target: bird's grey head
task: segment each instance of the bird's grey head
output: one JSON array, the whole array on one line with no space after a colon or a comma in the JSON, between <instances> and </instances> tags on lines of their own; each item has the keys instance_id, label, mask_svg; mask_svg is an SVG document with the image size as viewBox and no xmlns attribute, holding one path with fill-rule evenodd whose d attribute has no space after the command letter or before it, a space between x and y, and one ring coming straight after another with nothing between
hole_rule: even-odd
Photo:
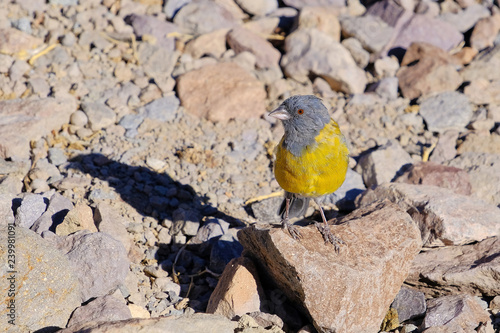
<instances>
[{"instance_id":1,"label":"bird's grey head","mask_svg":"<svg viewBox=\"0 0 500 333\"><path fill-rule=\"evenodd\" d=\"M284 148L286 148L295 155L299 155L302 150L307 146L313 143L315 138L324 127L330 120L330 117L327 109L318 97L311 95L296 95L287 99L276 109L268 115L281 119L285 129L285 138L283 142Z\"/></svg>"}]
</instances>

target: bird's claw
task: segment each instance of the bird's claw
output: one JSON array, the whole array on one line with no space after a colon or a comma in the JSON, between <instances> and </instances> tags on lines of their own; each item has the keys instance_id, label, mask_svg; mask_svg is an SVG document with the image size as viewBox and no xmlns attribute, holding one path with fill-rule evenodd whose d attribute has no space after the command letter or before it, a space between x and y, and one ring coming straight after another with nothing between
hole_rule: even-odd
<instances>
[{"instance_id":1,"label":"bird's claw","mask_svg":"<svg viewBox=\"0 0 500 333\"><path fill-rule=\"evenodd\" d=\"M345 244L345 242L341 239L335 236L331 231L329 226L324 224L325 223L316 223L315 225L322 235L325 242L325 244L330 243L334 246L336 252L339 252L340 246L339 248L339 244Z\"/></svg>"},{"instance_id":2,"label":"bird's claw","mask_svg":"<svg viewBox=\"0 0 500 333\"><path fill-rule=\"evenodd\" d=\"M287 230L291 237L296 240L298 240L303 237L302 236L298 229L298 228L291 224L289 220L285 218L281 221L283 228Z\"/></svg>"}]
</instances>

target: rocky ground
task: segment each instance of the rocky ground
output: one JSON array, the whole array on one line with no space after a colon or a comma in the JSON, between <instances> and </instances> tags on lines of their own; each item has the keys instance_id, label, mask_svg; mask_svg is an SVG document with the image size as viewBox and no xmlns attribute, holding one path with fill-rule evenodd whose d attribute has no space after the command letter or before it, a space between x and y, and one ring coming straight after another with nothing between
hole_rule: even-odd
<instances>
[{"instance_id":1,"label":"rocky ground","mask_svg":"<svg viewBox=\"0 0 500 333\"><path fill-rule=\"evenodd\" d=\"M359 0L167 0L21 0L0 2L0 243L2 265L0 319L0 330L10 332L131 332L144 331L199 332L445 332L500 332L500 315L500 13L498 1ZM294 94L314 94L322 98L348 140L352 157L344 186L324 200L334 233L346 242L336 254L311 225L304 227L299 243L271 224L279 222L280 189L272 174L273 151L283 132L281 125L265 114ZM320 219L313 206L301 224Z\"/></svg>"}]
</instances>

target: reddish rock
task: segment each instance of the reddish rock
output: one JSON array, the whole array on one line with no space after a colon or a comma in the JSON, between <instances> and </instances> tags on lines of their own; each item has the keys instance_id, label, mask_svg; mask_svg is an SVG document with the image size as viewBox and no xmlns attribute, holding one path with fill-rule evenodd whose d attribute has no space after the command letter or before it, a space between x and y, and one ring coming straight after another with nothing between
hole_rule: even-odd
<instances>
[{"instance_id":1,"label":"reddish rock","mask_svg":"<svg viewBox=\"0 0 500 333\"><path fill-rule=\"evenodd\" d=\"M405 282L419 289L430 297L460 293L464 293L481 296L481 295L494 296L500 294L500 286L498 279L500 272L500 238L492 237L472 245L454 246L429 249L418 254L413 262L410 273Z\"/></svg>"},{"instance_id":2,"label":"reddish rock","mask_svg":"<svg viewBox=\"0 0 500 333\"><path fill-rule=\"evenodd\" d=\"M260 68L267 68L278 67L281 54L272 44L263 38L247 29L240 27L236 27L227 34L227 43L235 52L237 54L244 52L249 52L255 55L256 59L256 66Z\"/></svg>"},{"instance_id":3,"label":"reddish rock","mask_svg":"<svg viewBox=\"0 0 500 333\"><path fill-rule=\"evenodd\" d=\"M462 245L500 234L500 208L476 198L457 194L448 189L424 185L416 185L401 183L385 183L373 189L369 189L356 201L362 206L380 200L387 199L399 205L402 209L410 214L419 227L422 235L424 246Z\"/></svg>"},{"instance_id":4,"label":"reddish rock","mask_svg":"<svg viewBox=\"0 0 500 333\"><path fill-rule=\"evenodd\" d=\"M412 184L431 185L449 189L458 194L467 195L471 195L471 186L468 173L461 169L429 162L419 162L414 164L399 177L394 181L396 182Z\"/></svg>"},{"instance_id":5,"label":"reddish rock","mask_svg":"<svg viewBox=\"0 0 500 333\"><path fill-rule=\"evenodd\" d=\"M246 119L255 117L259 117L266 112L265 105L266 94L263 84L256 79L249 73L236 64L232 63L221 63L214 65L209 65L187 73L179 77L177 83L177 89L181 104L187 112L200 117L204 117L215 122L225 122L232 118L241 118Z\"/></svg>"},{"instance_id":6,"label":"reddish rock","mask_svg":"<svg viewBox=\"0 0 500 333\"><path fill-rule=\"evenodd\" d=\"M453 61L447 53L440 48L427 43L413 43L408 49L402 61L401 66L397 74L399 81L399 86L404 97L411 99L417 98L424 94L456 90L461 85L462 81L461 77L453 65Z\"/></svg>"},{"instance_id":7,"label":"reddish rock","mask_svg":"<svg viewBox=\"0 0 500 333\"><path fill-rule=\"evenodd\" d=\"M49 134L51 130L57 130L64 124L69 123L70 115L75 111L77 106L75 100L70 98L63 99L49 98L43 99L20 99L4 101L0 101L0 158L4 159L15 156L21 158L29 158L30 148L29 144L31 140L36 140L45 135Z\"/></svg>"},{"instance_id":8,"label":"reddish rock","mask_svg":"<svg viewBox=\"0 0 500 333\"><path fill-rule=\"evenodd\" d=\"M233 259L229 262L223 272L215 289L210 298L207 308L207 313L219 314L231 319L237 316L241 316L247 313L259 311L261 306L261 300L265 298L264 291L260 283L257 271L252 261L247 258L241 257Z\"/></svg>"},{"instance_id":9,"label":"reddish rock","mask_svg":"<svg viewBox=\"0 0 500 333\"><path fill-rule=\"evenodd\" d=\"M325 244L315 225L301 228L302 237L299 241L292 239L287 232L280 228L261 230L252 227L241 230L238 236L245 249L246 256L252 257L286 295L291 300L306 312L319 332L377 332L390 304L398 292L415 256L419 252L421 245L420 234L417 227L408 214L395 205L387 202L379 203L355 211L341 220L339 225L331 226L331 231L345 242L337 253L331 244Z\"/></svg>"}]
</instances>

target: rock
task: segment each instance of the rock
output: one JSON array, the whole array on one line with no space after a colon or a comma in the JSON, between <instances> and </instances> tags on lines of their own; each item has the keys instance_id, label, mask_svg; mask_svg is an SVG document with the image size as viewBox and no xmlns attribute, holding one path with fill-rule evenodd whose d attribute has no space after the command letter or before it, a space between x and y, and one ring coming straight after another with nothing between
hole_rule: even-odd
<instances>
[{"instance_id":1,"label":"rock","mask_svg":"<svg viewBox=\"0 0 500 333\"><path fill-rule=\"evenodd\" d=\"M423 316L425 314L427 306L425 296L422 292L411 289L403 286L398 293L396 297L390 307L396 309L398 316L399 322L403 322L407 320L412 319Z\"/></svg>"},{"instance_id":2,"label":"rock","mask_svg":"<svg viewBox=\"0 0 500 333\"><path fill-rule=\"evenodd\" d=\"M67 158L64 152L61 148L57 147L53 147L48 149L48 156L50 163L56 166L58 166L62 164L67 162Z\"/></svg>"},{"instance_id":3,"label":"rock","mask_svg":"<svg viewBox=\"0 0 500 333\"><path fill-rule=\"evenodd\" d=\"M252 15L259 16L264 16L274 11L278 8L278 0L261 0L257 1L253 0L235 0L236 3L246 12Z\"/></svg>"},{"instance_id":4,"label":"rock","mask_svg":"<svg viewBox=\"0 0 500 333\"><path fill-rule=\"evenodd\" d=\"M242 27L235 27L227 35L227 42L230 47L237 54L244 52L249 52L255 55L256 59L256 66L259 68L267 68L278 67L281 54L270 42L248 30Z\"/></svg>"},{"instance_id":5,"label":"rock","mask_svg":"<svg viewBox=\"0 0 500 333\"><path fill-rule=\"evenodd\" d=\"M219 314L231 319L237 316L241 316L247 313L259 311L261 307L261 300L265 299L264 291L260 283L258 274L253 262L249 259L241 256L230 261L224 270L215 289L211 295L207 308L207 313Z\"/></svg>"},{"instance_id":6,"label":"rock","mask_svg":"<svg viewBox=\"0 0 500 333\"><path fill-rule=\"evenodd\" d=\"M114 208L110 205L104 202L100 202L96 205L94 216L95 224L100 232L106 233L110 235L115 239L119 241L124 247L127 253L129 253L132 243L128 232L126 228L128 221Z\"/></svg>"},{"instance_id":7,"label":"rock","mask_svg":"<svg viewBox=\"0 0 500 333\"><path fill-rule=\"evenodd\" d=\"M464 152L463 154L448 162L448 165L463 169L469 174L473 195L495 205L500 205L500 157L496 154L491 154L476 152Z\"/></svg>"},{"instance_id":8,"label":"rock","mask_svg":"<svg viewBox=\"0 0 500 333\"><path fill-rule=\"evenodd\" d=\"M452 59L457 65L463 67L461 66L467 65L473 60L478 53L477 49L470 47L465 46L460 50L452 55L451 57Z\"/></svg>"},{"instance_id":9,"label":"rock","mask_svg":"<svg viewBox=\"0 0 500 333\"><path fill-rule=\"evenodd\" d=\"M408 22L412 16L413 8L407 10L404 6L404 1L383 0L383 1L374 2L368 7L365 15L370 15L376 17L380 17L384 22L398 30Z\"/></svg>"},{"instance_id":10,"label":"rock","mask_svg":"<svg viewBox=\"0 0 500 333\"><path fill-rule=\"evenodd\" d=\"M0 54L12 55L19 56L25 56L41 45L42 45L43 41L42 39L38 38L14 28L7 28L3 29L0 29Z\"/></svg>"},{"instance_id":11,"label":"rock","mask_svg":"<svg viewBox=\"0 0 500 333\"><path fill-rule=\"evenodd\" d=\"M58 331L61 333L75 333L83 331L91 333L106 332L113 332L132 333L140 331L149 332L173 332L196 333L202 332L209 333L232 332L236 329L237 323L231 321L223 316L203 313L196 313L191 315L162 317L147 319L133 319L105 322L96 322L84 323Z\"/></svg>"},{"instance_id":12,"label":"rock","mask_svg":"<svg viewBox=\"0 0 500 333\"><path fill-rule=\"evenodd\" d=\"M476 79L471 81L469 85L464 88L464 94L469 97L470 101L474 103L479 105L486 104L500 104L500 80L497 80L490 82L484 79Z\"/></svg>"},{"instance_id":13,"label":"rock","mask_svg":"<svg viewBox=\"0 0 500 333\"><path fill-rule=\"evenodd\" d=\"M87 205L83 203L79 203L72 209L66 214L62 223L57 225L55 229L55 233L60 236L64 236L75 232L81 230L88 230L91 232L98 232L94 222L92 209Z\"/></svg>"},{"instance_id":14,"label":"rock","mask_svg":"<svg viewBox=\"0 0 500 333\"><path fill-rule=\"evenodd\" d=\"M74 112L73 112L70 117L70 123L73 125L80 127L82 127L86 125L88 121L88 117L87 116L83 111L79 110L78 110Z\"/></svg>"},{"instance_id":15,"label":"rock","mask_svg":"<svg viewBox=\"0 0 500 333\"><path fill-rule=\"evenodd\" d=\"M47 98L43 99L19 99L4 101L0 101L0 117L3 121L0 125L0 159L10 158L15 156L20 159L29 157L29 142L32 140L37 140L51 131L59 129L64 124L68 124L70 115L76 110L76 103L74 99L70 98Z\"/></svg>"},{"instance_id":16,"label":"rock","mask_svg":"<svg viewBox=\"0 0 500 333\"><path fill-rule=\"evenodd\" d=\"M461 169L438 164L430 162L417 162L411 166L400 176L394 181L396 182L412 184L430 185L449 189L457 194L466 195L471 195L471 186L467 172Z\"/></svg>"},{"instance_id":17,"label":"rock","mask_svg":"<svg viewBox=\"0 0 500 333\"><path fill-rule=\"evenodd\" d=\"M446 162L453 159L456 155L456 148L458 136L458 131L454 130L450 130L439 134L439 139L437 144L430 157L430 161L437 163L441 163Z\"/></svg>"},{"instance_id":18,"label":"rock","mask_svg":"<svg viewBox=\"0 0 500 333\"><path fill-rule=\"evenodd\" d=\"M84 305L76 309L73 313L68 323L67 327L75 326L76 325L93 321L99 321L103 322L125 320L132 318L131 313L127 305L123 302L110 295L105 295L107 296L99 297Z\"/></svg>"},{"instance_id":19,"label":"rock","mask_svg":"<svg viewBox=\"0 0 500 333\"><path fill-rule=\"evenodd\" d=\"M175 82L171 76L174 67L179 57L179 52L177 51L172 52L158 46L152 45L148 43L141 43L138 49L138 54L139 62L142 64L142 68L147 76L153 79L157 86L165 93L171 92L175 84Z\"/></svg>"},{"instance_id":20,"label":"rock","mask_svg":"<svg viewBox=\"0 0 500 333\"><path fill-rule=\"evenodd\" d=\"M17 208L15 218L15 226L22 227L28 229L32 226L39 217L46 211L47 205L43 196L36 194L28 194L21 200L21 205Z\"/></svg>"},{"instance_id":21,"label":"rock","mask_svg":"<svg viewBox=\"0 0 500 333\"><path fill-rule=\"evenodd\" d=\"M500 135L494 133L490 135L489 130L486 134L478 133L471 133L465 137L465 140L458 146L457 151L458 154L462 154L468 152L473 152L493 154L500 155Z\"/></svg>"},{"instance_id":22,"label":"rock","mask_svg":"<svg viewBox=\"0 0 500 333\"><path fill-rule=\"evenodd\" d=\"M169 51L175 51L175 37L171 36L173 34L179 31L178 26L168 21L162 20L150 15L144 15L132 14L126 18L126 22L133 27L135 36L142 38L146 35L155 37L156 42L154 44Z\"/></svg>"},{"instance_id":23,"label":"rock","mask_svg":"<svg viewBox=\"0 0 500 333\"><path fill-rule=\"evenodd\" d=\"M219 273L223 271L226 266L232 259L240 256L243 250L242 246L238 241L232 234L228 233L229 234L222 235L212 246L210 257L210 262L209 266L211 270Z\"/></svg>"},{"instance_id":24,"label":"rock","mask_svg":"<svg viewBox=\"0 0 500 333\"><path fill-rule=\"evenodd\" d=\"M306 6L300 11L298 19L298 28L301 29L313 28L326 34L333 38L336 42L340 42L341 29L340 24L338 17L340 12L339 8L333 7L310 6Z\"/></svg>"},{"instance_id":25,"label":"rock","mask_svg":"<svg viewBox=\"0 0 500 333\"><path fill-rule=\"evenodd\" d=\"M409 154L400 146L398 142L394 140L390 140L388 143L376 149L361 156L359 160L357 168L360 169L363 180L367 188L371 187L373 185L378 185L383 183L390 182L398 176L403 170L403 168L412 164L413 160Z\"/></svg>"},{"instance_id":26,"label":"rock","mask_svg":"<svg viewBox=\"0 0 500 333\"><path fill-rule=\"evenodd\" d=\"M470 64L470 65L464 68L461 72L464 81L471 81L476 79L495 80L500 80L500 73L497 73L497 71L492 71L491 68L498 68L500 65L500 44L498 44L491 49L487 49L479 54Z\"/></svg>"},{"instance_id":27,"label":"rock","mask_svg":"<svg viewBox=\"0 0 500 333\"><path fill-rule=\"evenodd\" d=\"M386 23L379 16L366 15L362 16L358 16L354 17L350 16L343 16L340 21L342 28L342 35L346 38L353 37L359 41L367 51L374 53L380 52L389 43L394 32L394 28Z\"/></svg>"},{"instance_id":28,"label":"rock","mask_svg":"<svg viewBox=\"0 0 500 333\"><path fill-rule=\"evenodd\" d=\"M449 55L441 49L428 43L412 43L408 49L402 61L401 66L397 74L401 91L404 97L412 99L431 93L456 90L461 84L462 80L453 63L453 61Z\"/></svg>"},{"instance_id":29,"label":"rock","mask_svg":"<svg viewBox=\"0 0 500 333\"><path fill-rule=\"evenodd\" d=\"M396 57L390 56L392 57L383 57L376 60L375 59L374 65L375 73L377 77L381 79L386 78L390 78L396 76L397 71L401 67L399 66L399 62ZM407 52L409 51L408 49Z\"/></svg>"},{"instance_id":30,"label":"rock","mask_svg":"<svg viewBox=\"0 0 500 333\"><path fill-rule=\"evenodd\" d=\"M196 0L188 3L182 7L180 9L175 16L173 22L187 32L196 36L212 32L216 30L227 28L231 28L235 26L239 23L230 11L221 5L208 0Z\"/></svg>"},{"instance_id":31,"label":"rock","mask_svg":"<svg viewBox=\"0 0 500 333\"><path fill-rule=\"evenodd\" d=\"M149 318L151 317L149 311L138 305L131 303L127 305L131 313L132 318Z\"/></svg>"},{"instance_id":32,"label":"rock","mask_svg":"<svg viewBox=\"0 0 500 333\"><path fill-rule=\"evenodd\" d=\"M451 92L445 92L423 99L420 104L419 114L423 117L428 129L433 132L441 133L448 130L463 130L470 121L472 117L473 113L471 105L466 95L453 91Z\"/></svg>"},{"instance_id":33,"label":"rock","mask_svg":"<svg viewBox=\"0 0 500 333\"><path fill-rule=\"evenodd\" d=\"M227 29L221 29L205 34L201 35L197 38L193 39L186 44L185 51L188 55L189 54L195 59L201 58L201 57L206 55L211 56L217 59L221 57L226 50L226 36L229 30Z\"/></svg>"},{"instance_id":34,"label":"rock","mask_svg":"<svg viewBox=\"0 0 500 333\"><path fill-rule=\"evenodd\" d=\"M344 218L339 225L330 227L335 235L345 242L337 254L331 244L325 244L320 233L314 226L299 228L302 235L301 241L296 241L281 229L260 230L253 228L245 228L238 233L238 237L244 246L246 255L255 259L261 273L267 272L272 279L292 302L301 305L311 318L316 329L320 332L377 332L390 304L396 295L411 265L413 259L420 249L421 243L418 229L409 216L395 205L386 202L372 205L355 211Z\"/></svg>"},{"instance_id":35,"label":"rock","mask_svg":"<svg viewBox=\"0 0 500 333\"><path fill-rule=\"evenodd\" d=\"M288 36L285 41L285 54L282 58L281 64L286 75L300 82L304 83L309 81L309 75L313 74L321 77L329 83L333 90L346 92L350 94L361 93L364 91L367 80L364 71L359 68L356 64L350 53L341 44L337 42L330 36L315 29L299 29Z\"/></svg>"},{"instance_id":36,"label":"rock","mask_svg":"<svg viewBox=\"0 0 500 333\"><path fill-rule=\"evenodd\" d=\"M7 193L1 193L0 196L0 216L3 216L0 220L0 227L3 227L8 225L9 224L14 224L15 219L14 216L13 212L12 207L14 196L13 194Z\"/></svg>"},{"instance_id":37,"label":"rock","mask_svg":"<svg viewBox=\"0 0 500 333\"><path fill-rule=\"evenodd\" d=\"M20 60L15 60L13 64L10 68L8 74L12 81L19 81L31 68L28 64L27 62Z\"/></svg>"},{"instance_id":38,"label":"rock","mask_svg":"<svg viewBox=\"0 0 500 333\"><path fill-rule=\"evenodd\" d=\"M375 92L378 95L386 100L390 101L394 101L395 100L399 97L398 93L398 89L399 81L397 77L388 77L380 80L381 81L376 82L373 88Z\"/></svg>"},{"instance_id":39,"label":"rock","mask_svg":"<svg viewBox=\"0 0 500 333\"><path fill-rule=\"evenodd\" d=\"M275 326L282 329L284 324L282 319L278 316L277 315L258 311L247 314L254 319L258 325L267 328L274 326Z\"/></svg>"},{"instance_id":40,"label":"rock","mask_svg":"<svg viewBox=\"0 0 500 333\"><path fill-rule=\"evenodd\" d=\"M312 6L310 7L319 6L324 6L341 7L345 7L345 1L339 0L285 0L283 1L285 5L299 9L303 9L305 7Z\"/></svg>"},{"instance_id":41,"label":"rock","mask_svg":"<svg viewBox=\"0 0 500 333\"><path fill-rule=\"evenodd\" d=\"M462 34L454 27L450 24L441 20L424 15L418 14L414 14L404 25L392 42L385 47L389 53L393 52L397 52L398 49L402 49L406 50L413 42L425 42L438 47L446 51L450 51L462 42L464 38Z\"/></svg>"},{"instance_id":42,"label":"rock","mask_svg":"<svg viewBox=\"0 0 500 333\"><path fill-rule=\"evenodd\" d=\"M111 108L102 103L96 102L82 102L82 108L88 118L88 123L90 127L93 131L97 131L115 124L116 120L116 115Z\"/></svg>"},{"instance_id":43,"label":"rock","mask_svg":"<svg viewBox=\"0 0 500 333\"><path fill-rule=\"evenodd\" d=\"M370 58L370 54L366 51L363 48L361 44L357 39L353 38L348 38L343 40L341 44L350 52L357 65L361 68L365 68L369 63Z\"/></svg>"},{"instance_id":44,"label":"rock","mask_svg":"<svg viewBox=\"0 0 500 333\"><path fill-rule=\"evenodd\" d=\"M122 244L106 233L100 232L90 233L84 230L54 240L56 246L66 254L75 272L81 287L81 302L83 303L92 298L104 296L115 290L119 285L123 283L129 269L129 263L127 258L127 254Z\"/></svg>"},{"instance_id":45,"label":"rock","mask_svg":"<svg viewBox=\"0 0 500 333\"><path fill-rule=\"evenodd\" d=\"M489 307L492 311L493 314L496 315L500 312L500 296L495 296L491 301L489 305Z\"/></svg>"},{"instance_id":46,"label":"rock","mask_svg":"<svg viewBox=\"0 0 500 333\"><path fill-rule=\"evenodd\" d=\"M485 7L480 4L476 3L456 13L449 12L441 14L440 19L451 24L458 30L463 33L467 32L469 30L474 27L479 20L483 18L490 17L490 11Z\"/></svg>"},{"instance_id":47,"label":"rock","mask_svg":"<svg viewBox=\"0 0 500 333\"><path fill-rule=\"evenodd\" d=\"M233 63L221 63L216 65L209 65L197 70L192 71L180 76L177 82L177 90L182 106L184 106L186 112L200 117L204 117L215 122L226 122L232 118L239 118L244 119L260 117L266 111L264 102L266 95L263 85L247 72L237 65Z\"/></svg>"},{"instance_id":48,"label":"rock","mask_svg":"<svg viewBox=\"0 0 500 333\"><path fill-rule=\"evenodd\" d=\"M492 16L483 18L479 20L475 25L470 38L470 43L472 47L480 51L488 47L492 47L494 44L495 38L498 34L500 30L500 14L497 13Z\"/></svg>"},{"instance_id":49,"label":"rock","mask_svg":"<svg viewBox=\"0 0 500 333\"><path fill-rule=\"evenodd\" d=\"M148 118L160 121L165 122L173 121L177 116L180 103L179 99L175 95L171 95L153 101L145 106L145 116Z\"/></svg>"},{"instance_id":50,"label":"rock","mask_svg":"<svg viewBox=\"0 0 500 333\"><path fill-rule=\"evenodd\" d=\"M424 319L423 328L438 327L455 332L468 332L475 331L476 328L491 321L490 320L488 312L482 308L472 296L466 295L452 295L428 300L428 310ZM428 333L428 330L423 331Z\"/></svg>"},{"instance_id":51,"label":"rock","mask_svg":"<svg viewBox=\"0 0 500 333\"><path fill-rule=\"evenodd\" d=\"M281 222L281 217L278 213L279 208L283 201L283 197L273 197L275 198L270 198L250 204L255 218L259 221L265 221L269 223L277 222Z\"/></svg>"},{"instance_id":52,"label":"rock","mask_svg":"<svg viewBox=\"0 0 500 333\"><path fill-rule=\"evenodd\" d=\"M193 0L170 0L164 3L163 12L167 15L167 19L171 20L177 13L181 7L192 1Z\"/></svg>"},{"instance_id":53,"label":"rock","mask_svg":"<svg viewBox=\"0 0 500 333\"><path fill-rule=\"evenodd\" d=\"M177 208L172 214L173 225L172 230L175 235L180 231L185 235L190 236L194 236L197 234L200 224L201 217L196 211L183 209L184 208Z\"/></svg>"},{"instance_id":54,"label":"rock","mask_svg":"<svg viewBox=\"0 0 500 333\"><path fill-rule=\"evenodd\" d=\"M463 245L497 235L500 230L498 219L500 215L500 208L473 197L456 194L450 190L433 186L404 184L405 183L390 183L380 185L365 192L358 202L362 206L380 200L387 199L398 204L404 210L408 212L419 226L424 246Z\"/></svg>"},{"instance_id":55,"label":"rock","mask_svg":"<svg viewBox=\"0 0 500 333\"><path fill-rule=\"evenodd\" d=\"M215 237L218 237L228 233L229 228L230 224L224 220L215 218L212 218L208 220L198 229L196 237L201 243L205 242Z\"/></svg>"},{"instance_id":56,"label":"rock","mask_svg":"<svg viewBox=\"0 0 500 333\"><path fill-rule=\"evenodd\" d=\"M51 197L49 201L48 206L44 213L37 219L31 227L31 229L39 234L43 232L48 230L55 231L55 229L64 219L68 212L74 208L74 207L70 200L60 194L56 192Z\"/></svg>"},{"instance_id":57,"label":"rock","mask_svg":"<svg viewBox=\"0 0 500 333\"><path fill-rule=\"evenodd\" d=\"M499 290L497 275L500 269L500 259L494 255L500 250L500 240L495 236L471 245L455 246L440 248L429 249L420 253L414 260L410 273L407 278L406 282L424 292L429 296L434 297L459 293L465 293L473 295L484 295L493 296L498 294Z\"/></svg>"},{"instance_id":58,"label":"rock","mask_svg":"<svg viewBox=\"0 0 500 333\"><path fill-rule=\"evenodd\" d=\"M68 259L48 242L35 233L27 229L9 224L0 227L0 258L4 264L1 272L0 289L4 292L3 301L0 306L0 310L4 315L5 324L1 324L3 328L7 328L7 320L13 320L19 332L35 331L48 327L65 327L68 320L74 309L80 305L80 287ZM12 266L6 266L12 262L7 257L10 244L15 244L15 262ZM13 304L14 311L6 309L8 305ZM15 238L15 243L7 240Z\"/></svg>"}]
</instances>

